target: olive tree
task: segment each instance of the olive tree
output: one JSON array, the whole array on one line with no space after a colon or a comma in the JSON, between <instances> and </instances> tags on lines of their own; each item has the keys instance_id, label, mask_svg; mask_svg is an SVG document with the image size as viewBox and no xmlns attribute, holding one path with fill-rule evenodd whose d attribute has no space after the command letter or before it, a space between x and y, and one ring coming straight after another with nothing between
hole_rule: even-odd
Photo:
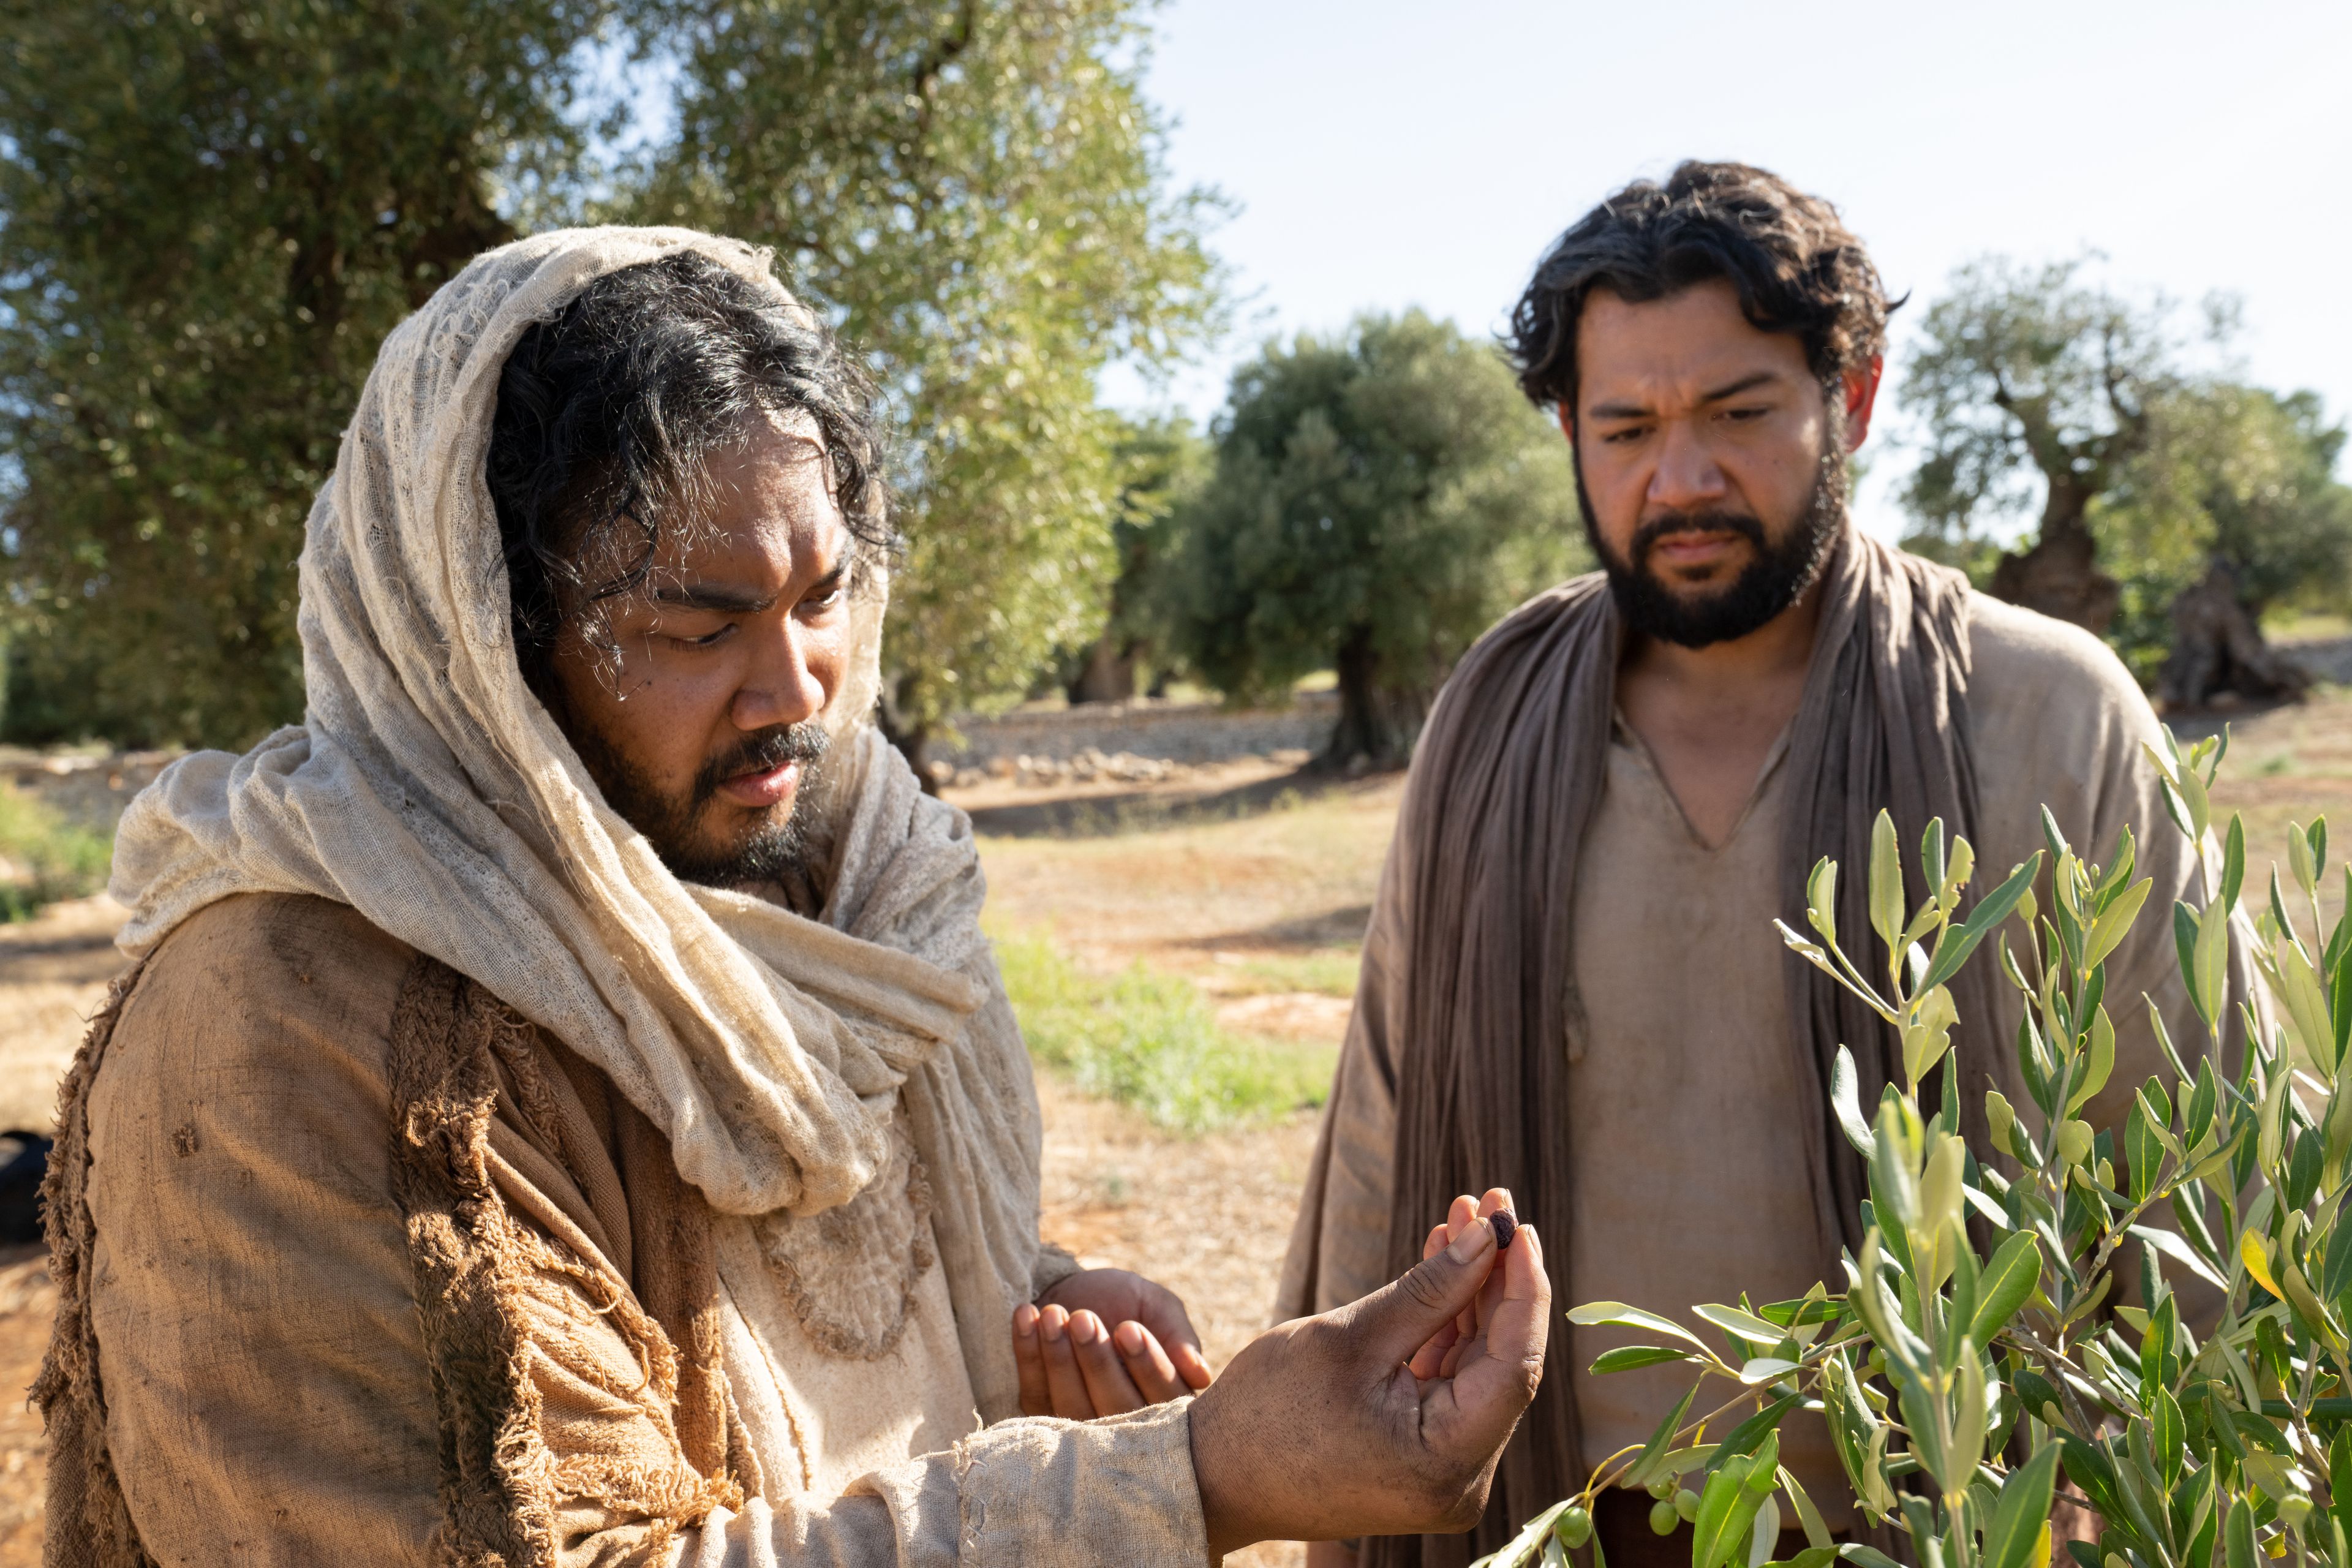
<instances>
[{"instance_id":1,"label":"olive tree","mask_svg":"<svg viewBox=\"0 0 2352 1568\"><path fill-rule=\"evenodd\" d=\"M1900 1034L1904 1071L1874 1107L1858 1101L1852 1058L1841 1051L1830 1098L1834 1121L1868 1165L1864 1240L1837 1278L1792 1300L1696 1306L1719 1343L1661 1315L1617 1301L1578 1307L1570 1321L1645 1329L1662 1342L1608 1351L1593 1371L1687 1363L1698 1381L1645 1445L1611 1458L1579 1494L1543 1512L1488 1565L1552 1561L1591 1540L1591 1500L1605 1486L1647 1487L1659 1534L1688 1529L1694 1568L1747 1568L1768 1561L1790 1515L1809 1538L1794 1564L1887 1566L1871 1544L1831 1539L1815 1503L1779 1459L1780 1424L1801 1408L1822 1412L1862 1518L1900 1538L1924 1568L2046 1568L2055 1555L2049 1515L2062 1470L2097 1522L2096 1543L2063 1543L2080 1568L2253 1568L2265 1557L2344 1568L2352 1509L2352 1216L2341 1212L2352 1175L2352 921L2328 918L2326 826L2289 825L2286 874L2251 883L2242 821L2232 817L2209 866L2205 901L2151 911L2128 828L2100 866L2066 842L2045 812L2046 848L1972 902L1973 854L1932 823L1916 851L1926 902L1906 908L1902 847L1882 814L1867 868L1871 930L1840 931L1834 916L1837 865L1822 860L1810 881L1805 931L1780 927L1790 947L1849 988ZM2106 959L2138 918L2169 921L2189 997L2207 1034L2193 1069L2148 1005L2170 1073L2139 1086L2119 1134L2080 1120L2115 1068L2113 1008L2145 1003L2106 992ZM2015 1051L2028 1104L1986 1093L1990 1147L1970 1148L1958 1129L1958 1091L1984 1070L1953 1054L1951 977L1990 958L2025 1000ZM2227 737L2181 748L2168 737L2155 761L2176 829L2210 843L2211 793ZM2233 945L2245 942L2273 1007L2244 1009L2249 1045L2239 1065L2222 1063ZM2220 1300L2193 1325L2174 1287L2194 1279ZM2042 908L2031 890L2046 855L2052 902ZM1926 1115L1922 1094L1940 1074L1940 1110ZM2137 1291L2118 1289L2117 1271L2137 1258Z\"/></svg>"},{"instance_id":2,"label":"olive tree","mask_svg":"<svg viewBox=\"0 0 2352 1568\"><path fill-rule=\"evenodd\" d=\"M1916 526L1911 546L1973 568L1994 595L2105 634L2144 682L2178 704L2200 704L2224 690L2256 699L2295 692L2303 679L2263 644L2258 617L2276 603L2342 601L2352 508L2331 473L2343 439L2309 393L2284 396L2238 383L2210 363L2199 369L2173 309L2161 300L2136 300L2084 280L2081 261L2029 269L1994 259L1962 268L1926 318L1924 338L1905 369L1901 401L1924 424L1927 448L1904 493ZM2027 549L1996 552L1977 530L1987 513L2030 511L2039 504L2038 530ZM2223 352L2236 331L2232 300L2208 301L2206 338Z\"/></svg>"},{"instance_id":3,"label":"olive tree","mask_svg":"<svg viewBox=\"0 0 2352 1568\"><path fill-rule=\"evenodd\" d=\"M1498 353L1414 311L1397 318L1362 317L1343 335L1273 345L1236 373L1216 430L1215 470L1196 498L1175 512L1168 566L1156 589L1175 649L1200 678L1234 700L1279 697L1311 671L1336 668L1341 711L1326 760L1401 761L1451 662L1505 609L1564 575L1584 556L1568 449L1558 430L1525 404Z\"/></svg>"},{"instance_id":4,"label":"olive tree","mask_svg":"<svg viewBox=\"0 0 2352 1568\"><path fill-rule=\"evenodd\" d=\"M1140 95L1145 0L988 0L746 7L708 0L278 0L57 5L0 0L0 552L14 732L27 739L94 732L123 741L242 742L301 711L293 568L306 513L383 333L476 252L535 227L592 219L696 223L772 245L789 283L868 353L906 437L894 467L909 544L889 634L890 714L912 747L945 712L1020 693L1058 649L1094 631L1108 579L1121 426L1097 405L1095 374L1113 356L1164 361L1214 320L1216 276L1199 237L1212 198L1167 188L1157 116ZM667 80L676 123L642 144L623 135L634 90ZM616 95L601 71L631 60Z\"/></svg>"},{"instance_id":5,"label":"olive tree","mask_svg":"<svg viewBox=\"0 0 2352 1568\"><path fill-rule=\"evenodd\" d=\"M2352 596L2352 490L2333 477L2346 433L2326 420L2315 394L2284 396L2224 380L2190 383L2156 402L2151 439L2094 510L2094 524L2121 582L2121 611L2109 634L2129 664L2171 704L2198 706L2224 690L2256 699L2299 691L2304 677L2263 644L2259 628L2265 613L2289 605L2336 611Z\"/></svg>"},{"instance_id":6,"label":"olive tree","mask_svg":"<svg viewBox=\"0 0 2352 1568\"><path fill-rule=\"evenodd\" d=\"M1116 574L1111 582L1101 630L1092 641L1065 655L1062 681L1070 702L1120 700L1135 696L1139 676L1148 674L1156 683L1172 673L1172 654L1150 587L1171 542L1171 521L1179 508L1205 483L1213 461L1209 445L1186 416L1156 416L1131 422L1115 454L1119 468L1120 486L1112 533Z\"/></svg>"},{"instance_id":7,"label":"olive tree","mask_svg":"<svg viewBox=\"0 0 2352 1568\"><path fill-rule=\"evenodd\" d=\"M887 724L911 754L949 714L1018 699L1059 652L1099 630L1112 578L1124 424L1097 402L1096 377L1115 355L1159 363L1179 353L1215 321L1215 274L1200 237L1213 198L1167 188L1160 118L1141 94L1143 7L1137 0L830 0L784 9L677 0L656 8L685 74L678 136L632 210L656 221L694 221L776 247L790 278L872 354L899 416L904 445L896 468L908 551L886 637Z\"/></svg>"},{"instance_id":8,"label":"olive tree","mask_svg":"<svg viewBox=\"0 0 2352 1568\"><path fill-rule=\"evenodd\" d=\"M2118 586L2099 566L2089 510L2150 438L2150 403L2174 382L2165 310L2083 281L2078 260L2030 269L1996 258L1964 266L1926 315L1922 338L1904 368L1899 402L1926 426L1927 450L1906 490L1905 500L1925 536L1948 544L1967 538L1971 522L1984 510L2022 510L2040 499L2038 530L2031 548L2001 555L1990 585L1996 595L2103 633L2116 613Z\"/></svg>"},{"instance_id":9,"label":"olive tree","mask_svg":"<svg viewBox=\"0 0 2352 1568\"><path fill-rule=\"evenodd\" d=\"M9 643L10 731L33 740L95 731L126 742L247 741L301 712L294 566L306 515L381 336L471 256L517 232L500 193L525 172L575 166L588 135L573 115L574 53L606 13L595 0L426 0L331 5L289 0L224 5L200 0L56 5L0 0L0 635Z\"/></svg>"}]
</instances>

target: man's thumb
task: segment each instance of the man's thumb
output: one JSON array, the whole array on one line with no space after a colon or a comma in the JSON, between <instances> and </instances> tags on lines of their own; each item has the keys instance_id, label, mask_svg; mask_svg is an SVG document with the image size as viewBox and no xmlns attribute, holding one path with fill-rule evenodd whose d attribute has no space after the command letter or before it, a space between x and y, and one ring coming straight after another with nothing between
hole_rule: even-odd
<instances>
[{"instance_id":1,"label":"man's thumb","mask_svg":"<svg viewBox=\"0 0 2352 1568\"><path fill-rule=\"evenodd\" d=\"M1450 1244L1364 1300L1362 1319L1384 1362L1403 1362L1474 1301L1499 1257L1490 1222L1481 1217L1465 1226Z\"/></svg>"}]
</instances>

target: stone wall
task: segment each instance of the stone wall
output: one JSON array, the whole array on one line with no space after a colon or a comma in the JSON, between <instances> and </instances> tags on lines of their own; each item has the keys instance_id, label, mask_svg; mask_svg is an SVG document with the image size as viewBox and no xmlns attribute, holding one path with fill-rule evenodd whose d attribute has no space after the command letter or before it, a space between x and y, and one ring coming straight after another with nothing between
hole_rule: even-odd
<instances>
[{"instance_id":1,"label":"stone wall","mask_svg":"<svg viewBox=\"0 0 2352 1568\"><path fill-rule=\"evenodd\" d=\"M110 833L130 801L182 752L173 750L111 753L89 750L47 752L15 747L0 747L0 781L36 796L79 825Z\"/></svg>"},{"instance_id":2,"label":"stone wall","mask_svg":"<svg viewBox=\"0 0 2352 1568\"><path fill-rule=\"evenodd\" d=\"M2352 638L2328 638L2278 643L2273 646L2284 659L2301 668L2316 681L2338 684L2352 684Z\"/></svg>"},{"instance_id":3,"label":"stone wall","mask_svg":"<svg viewBox=\"0 0 2352 1568\"><path fill-rule=\"evenodd\" d=\"M1283 752L1320 752L1328 741L1339 711L1336 696L1329 693L1304 694L1287 710L1231 711L1214 703L1139 700L1120 703L1082 704L1064 709L1024 709L996 718L965 718L956 722L967 743L960 751L933 746L930 756L957 769L987 769L992 763L1026 757L1061 762L1092 752L1192 764Z\"/></svg>"}]
</instances>

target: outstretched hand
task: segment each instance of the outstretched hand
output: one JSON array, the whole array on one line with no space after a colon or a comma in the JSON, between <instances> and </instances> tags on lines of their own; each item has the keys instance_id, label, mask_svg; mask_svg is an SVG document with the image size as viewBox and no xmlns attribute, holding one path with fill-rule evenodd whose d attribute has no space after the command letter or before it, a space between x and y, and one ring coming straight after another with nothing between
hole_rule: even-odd
<instances>
[{"instance_id":1,"label":"outstretched hand","mask_svg":"<svg viewBox=\"0 0 2352 1568\"><path fill-rule=\"evenodd\" d=\"M1497 1458L1541 1380L1551 1291L1535 1228L1519 1226L1509 1248L1497 1251L1494 1214L1510 1206L1509 1194L1496 1188L1476 1201L1462 1196L1425 1243L1423 1261L1391 1285L1338 1310L1281 1325L1251 1343L1192 1408L1193 1454L1213 1556L1257 1540L1460 1531L1482 1512Z\"/></svg>"},{"instance_id":2,"label":"outstretched hand","mask_svg":"<svg viewBox=\"0 0 2352 1568\"><path fill-rule=\"evenodd\" d=\"M1181 1298L1146 1277L1118 1269L1089 1269L1072 1274L1044 1293L1038 1302L1015 1308L1012 1326L1023 1414L1084 1420L1129 1411L1189 1394L1209 1386L1212 1375Z\"/></svg>"}]
</instances>

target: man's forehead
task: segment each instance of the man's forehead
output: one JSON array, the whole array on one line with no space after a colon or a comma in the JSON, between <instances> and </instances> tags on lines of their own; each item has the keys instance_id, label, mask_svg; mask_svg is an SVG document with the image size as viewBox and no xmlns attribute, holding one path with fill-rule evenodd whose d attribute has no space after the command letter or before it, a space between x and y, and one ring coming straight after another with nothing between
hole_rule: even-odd
<instances>
[{"instance_id":1,"label":"man's forehead","mask_svg":"<svg viewBox=\"0 0 2352 1568\"><path fill-rule=\"evenodd\" d=\"M1769 382L1810 380L1803 344L1793 333L1762 331L1746 319L1732 284L1723 279L1708 279L1653 300L1629 301L1611 289L1595 289L1579 317L1577 353L1580 401L1587 405L1626 395L1671 392L1696 397L1713 396Z\"/></svg>"},{"instance_id":2,"label":"man's forehead","mask_svg":"<svg viewBox=\"0 0 2352 1568\"><path fill-rule=\"evenodd\" d=\"M824 574L846 558L855 542L835 500L825 448L814 422L803 414L794 424L782 418L713 456L690 523L666 531L658 548L654 585L658 598L679 582L702 579L758 581L775 586L794 574Z\"/></svg>"}]
</instances>

